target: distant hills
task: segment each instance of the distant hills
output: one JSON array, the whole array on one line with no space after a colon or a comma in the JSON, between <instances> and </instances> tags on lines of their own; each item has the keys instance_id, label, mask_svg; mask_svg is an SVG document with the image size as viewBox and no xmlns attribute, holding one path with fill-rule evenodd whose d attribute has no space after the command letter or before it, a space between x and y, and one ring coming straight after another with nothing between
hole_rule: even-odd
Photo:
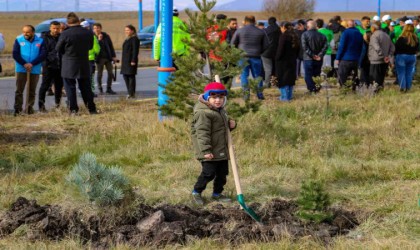
<instances>
[{"instance_id":1,"label":"distant hills","mask_svg":"<svg viewBox=\"0 0 420 250\"><path fill-rule=\"evenodd\" d=\"M99 11L138 11L138 0L132 0L67 0L63 1L51 0L0 0L0 11L61 11L65 12L70 11L76 11L76 1L80 2L78 11L86 12ZM378 0L317 0L315 12L333 12L338 11L342 12L346 11L357 12L375 12L377 9L377 4ZM263 0L219 0L215 8L218 11L261 11L263 6ZM413 11L420 10L420 0L382 0L381 11ZM188 8L195 9L194 0L174 0L174 5L180 9ZM155 0L143 0L143 10L153 10L154 6Z\"/></svg>"},{"instance_id":2,"label":"distant hills","mask_svg":"<svg viewBox=\"0 0 420 250\"><path fill-rule=\"evenodd\" d=\"M342 12L346 11L357 12L362 12L366 11L373 12L377 11L377 7L378 1L376 0L316 0L315 12L333 12L338 11ZM215 10L222 11L258 11L262 10L263 6L263 0L258 1L252 0L233 0L232 2L216 6ZM420 1L416 0L381 0L381 11L413 11L420 10Z\"/></svg>"}]
</instances>

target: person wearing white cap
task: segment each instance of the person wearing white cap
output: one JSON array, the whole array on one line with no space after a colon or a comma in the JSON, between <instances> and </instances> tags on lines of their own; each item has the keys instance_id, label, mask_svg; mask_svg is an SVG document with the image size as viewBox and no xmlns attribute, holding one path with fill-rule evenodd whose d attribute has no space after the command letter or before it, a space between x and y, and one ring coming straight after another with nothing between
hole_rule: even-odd
<instances>
[{"instance_id":1,"label":"person wearing white cap","mask_svg":"<svg viewBox=\"0 0 420 250\"><path fill-rule=\"evenodd\" d=\"M96 68L95 63L96 57L99 55L100 51L100 46L98 40L94 34L92 33L93 38L94 36L94 45L92 49L90 50L89 51L89 60L91 67L91 87L94 97L97 97L97 95L98 94L94 93L95 87L94 76ZM90 30L90 23L87 21L82 21L80 25L84 28Z\"/></svg>"},{"instance_id":2,"label":"person wearing white cap","mask_svg":"<svg viewBox=\"0 0 420 250\"><path fill-rule=\"evenodd\" d=\"M403 31L401 35L398 39L395 46L396 48L396 68L398 75L398 80L401 92L406 92L411 89L413 75L416 62L416 54L419 50L419 39L415 33L415 29L412 20L406 20L405 25Z\"/></svg>"},{"instance_id":3,"label":"person wearing white cap","mask_svg":"<svg viewBox=\"0 0 420 250\"><path fill-rule=\"evenodd\" d=\"M381 29L388 34L392 33L391 32L391 27L390 29L391 25L392 19L390 15L384 15L382 18Z\"/></svg>"},{"instance_id":4,"label":"person wearing white cap","mask_svg":"<svg viewBox=\"0 0 420 250\"><path fill-rule=\"evenodd\" d=\"M381 20L379 16L376 15L371 19L375 22L380 21Z\"/></svg>"}]
</instances>

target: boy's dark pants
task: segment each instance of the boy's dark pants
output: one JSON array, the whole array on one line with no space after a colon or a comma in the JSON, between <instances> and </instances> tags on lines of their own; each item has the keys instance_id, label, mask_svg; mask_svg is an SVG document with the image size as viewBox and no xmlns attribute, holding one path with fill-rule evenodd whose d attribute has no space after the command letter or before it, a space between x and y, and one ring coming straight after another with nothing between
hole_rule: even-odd
<instances>
[{"instance_id":1,"label":"boy's dark pants","mask_svg":"<svg viewBox=\"0 0 420 250\"><path fill-rule=\"evenodd\" d=\"M205 190L208 183L214 179L214 184L213 193L221 194L223 192L224 188L223 188L226 183L226 177L228 174L228 160L224 160L220 161L201 161L202 167L202 172L198 178L197 182L194 186L194 190L199 193Z\"/></svg>"}]
</instances>

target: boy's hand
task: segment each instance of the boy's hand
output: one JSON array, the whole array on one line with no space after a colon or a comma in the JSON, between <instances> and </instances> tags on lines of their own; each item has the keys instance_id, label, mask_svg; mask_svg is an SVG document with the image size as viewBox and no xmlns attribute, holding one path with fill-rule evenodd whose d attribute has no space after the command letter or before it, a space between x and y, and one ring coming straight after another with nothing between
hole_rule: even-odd
<instances>
[{"instance_id":1,"label":"boy's hand","mask_svg":"<svg viewBox=\"0 0 420 250\"><path fill-rule=\"evenodd\" d=\"M229 127L230 129L234 129L236 126L236 122L233 120L229 120Z\"/></svg>"},{"instance_id":2,"label":"boy's hand","mask_svg":"<svg viewBox=\"0 0 420 250\"><path fill-rule=\"evenodd\" d=\"M204 157L205 159L210 160L214 158L213 154L209 153L211 154L205 154Z\"/></svg>"}]
</instances>

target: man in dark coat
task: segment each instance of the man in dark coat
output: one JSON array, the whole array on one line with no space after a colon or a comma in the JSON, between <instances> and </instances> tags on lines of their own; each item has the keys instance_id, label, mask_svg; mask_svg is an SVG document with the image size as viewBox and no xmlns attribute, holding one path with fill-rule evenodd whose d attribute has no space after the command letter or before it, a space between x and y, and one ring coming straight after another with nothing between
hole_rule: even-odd
<instances>
[{"instance_id":1,"label":"man in dark coat","mask_svg":"<svg viewBox=\"0 0 420 250\"><path fill-rule=\"evenodd\" d=\"M269 45L267 49L262 53L261 58L263 63L263 67L265 75L265 87L270 87L270 84L271 76L274 75L274 70L275 58L279 40L280 34L280 28L277 24L276 21L277 21L275 17L270 17L268 20L269 26L263 30L265 31L269 41Z\"/></svg>"},{"instance_id":2,"label":"man in dark coat","mask_svg":"<svg viewBox=\"0 0 420 250\"><path fill-rule=\"evenodd\" d=\"M90 86L90 75L89 50L93 48L94 39L91 32L81 27L79 19L75 13L72 12L67 15L67 22L69 26L61 35L56 46L56 49L62 58L62 65L61 74L63 78L69 104L70 114L77 114L79 110L77 103L76 88L76 83L77 81L84 103L86 104L90 114L98 114L93 98L93 93Z\"/></svg>"},{"instance_id":3,"label":"man in dark coat","mask_svg":"<svg viewBox=\"0 0 420 250\"><path fill-rule=\"evenodd\" d=\"M320 76L323 61L322 60L325 54L328 47L327 39L323 34L319 33L316 29L316 25L314 21L309 21L307 24L308 31L303 34L301 39L302 45L302 49L304 50L304 54L303 59L304 59L305 79L306 84L308 89L310 93L317 93L320 89L316 87L312 77Z\"/></svg>"},{"instance_id":4,"label":"man in dark coat","mask_svg":"<svg viewBox=\"0 0 420 250\"><path fill-rule=\"evenodd\" d=\"M53 81L55 85L55 93L54 91L56 108L60 107L63 85L63 81L61 75L60 65L60 61L56 49L56 45L58 41L61 31L61 26L59 22L53 21L50 25L50 30L41 34L41 36L44 40L45 47L47 51L47 55L46 59L43 63L43 74L42 83L39 92L39 99L38 103L40 112L46 112L45 104L45 100L47 91L51 88Z\"/></svg>"}]
</instances>

